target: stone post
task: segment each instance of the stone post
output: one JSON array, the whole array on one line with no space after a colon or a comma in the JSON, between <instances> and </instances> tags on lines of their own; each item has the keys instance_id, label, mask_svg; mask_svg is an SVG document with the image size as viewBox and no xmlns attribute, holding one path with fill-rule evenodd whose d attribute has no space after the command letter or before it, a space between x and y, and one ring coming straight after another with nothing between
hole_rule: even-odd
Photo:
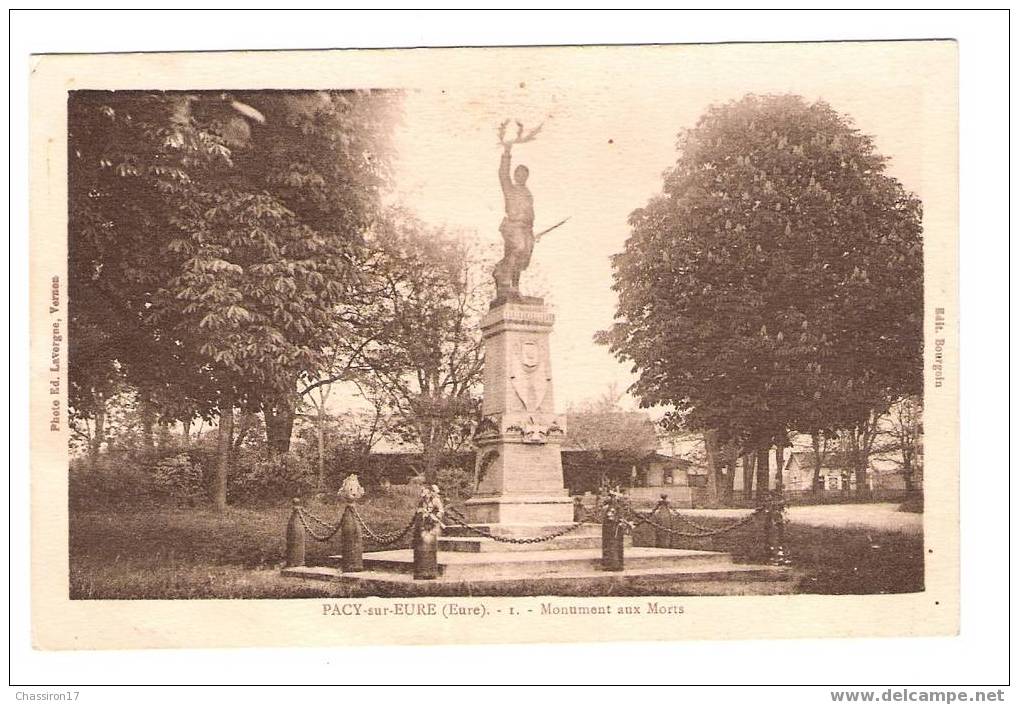
<instances>
[{"instance_id":1,"label":"stone post","mask_svg":"<svg viewBox=\"0 0 1019 705\"><path fill-rule=\"evenodd\" d=\"M656 523L672 528L673 524L667 495L662 494L659 505L655 508ZM667 548L671 547L671 534L665 530L655 527L654 531L655 539L655 546L661 548ZM659 509L664 510L659 513Z\"/></svg>"},{"instance_id":2,"label":"stone post","mask_svg":"<svg viewBox=\"0 0 1019 705\"><path fill-rule=\"evenodd\" d=\"M363 551L363 539L360 525L356 518L353 506L348 503L341 518L340 525L341 567L342 572L359 572L364 570L362 557Z\"/></svg>"},{"instance_id":3,"label":"stone post","mask_svg":"<svg viewBox=\"0 0 1019 705\"><path fill-rule=\"evenodd\" d=\"M767 546L769 557L770 565L782 566L789 565L791 561L785 547L785 504L781 489L776 491L769 497L767 510L766 527Z\"/></svg>"},{"instance_id":4,"label":"stone post","mask_svg":"<svg viewBox=\"0 0 1019 705\"><path fill-rule=\"evenodd\" d=\"M602 570L618 572L624 570L624 555L625 521L624 517L625 501L621 494L617 491L610 491L605 501L602 522Z\"/></svg>"},{"instance_id":5,"label":"stone post","mask_svg":"<svg viewBox=\"0 0 1019 705\"><path fill-rule=\"evenodd\" d=\"M301 507L299 498L293 498L292 503L292 510L286 530L286 549L285 563L286 567L306 566L306 539L304 526L300 516Z\"/></svg>"},{"instance_id":6,"label":"stone post","mask_svg":"<svg viewBox=\"0 0 1019 705\"><path fill-rule=\"evenodd\" d=\"M429 580L436 579L439 575L439 570L437 553L438 547L438 539L441 532L441 526L431 524L420 516L415 520L413 546L413 576L415 580Z\"/></svg>"},{"instance_id":7,"label":"stone post","mask_svg":"<svg viewBox=\"0 0 1019 705\"><path fill-rule=\"evenodd\" d=\"M606 512L602 525L602 570L616 572L624 570L624 538L625 534L623 528L611 512Z\"/></svg>"}]
</instances>

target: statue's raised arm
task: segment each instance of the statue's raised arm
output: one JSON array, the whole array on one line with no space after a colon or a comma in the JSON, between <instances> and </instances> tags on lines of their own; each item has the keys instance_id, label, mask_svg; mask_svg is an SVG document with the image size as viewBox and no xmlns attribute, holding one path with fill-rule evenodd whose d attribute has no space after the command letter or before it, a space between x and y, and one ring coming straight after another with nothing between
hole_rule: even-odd
<instances>
[{"instance_id":1,"label":"statue's raised arm","mask_svg":"<svg viewBox=\"0 0 1019 705\"><path fill-rule=\"evenodd\" d=\"M500 183L504 196L508 196L512 188L513 184L510 177L511 155L512 145L533 141L542 129L542 124L525 134L523 124L516 120L517 132L515 137L506 139L506 130L510 120L506 120L499 126L499 142L503 147L503 153L501 157L499 171Z\"/></svg>"},{"instance_id":2,"label":"statue's raised arm","mask_svg":"<svg viewBox=\"0 0 1019 705\"><path fill-rule=\"evenodd\" d=\"M510 175L511 157L511 144L505 144L503 153L501 157L499 171L499 177L500 183L504 197L508 197L512 186Z\"/></svg>"}]
</instances>

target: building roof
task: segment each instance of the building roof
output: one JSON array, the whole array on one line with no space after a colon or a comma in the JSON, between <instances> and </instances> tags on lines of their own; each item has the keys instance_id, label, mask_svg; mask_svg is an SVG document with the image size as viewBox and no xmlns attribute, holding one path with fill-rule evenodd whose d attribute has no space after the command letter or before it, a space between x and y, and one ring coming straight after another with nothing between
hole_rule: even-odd
<instances>
[{"instance_id":1,"label":"building roof","mask_svg":"<svg viewBox=\"0 0 1019 705\"><path fill-rule=\"evenodd\" d=\"M823 468L834 469L842 469L850 467L852 465L849 459L848 454L840 452L829 452L824 454ZM789 454L789 458L787 462L787 466L795 459L800 467L813 468L815 464L814 451L795 451Z\"/></svg>"},{"instance_id":2,"label":"building roof","mask_svg":"<svg viewBox=\"0 0 1019 705\"><path fill-rule=\"evenodd\" d=\"M679 457L671 456L656 452L652 452L648 456L644 458L642 462L663 462L675 467L689 468L693 465L692 461Z\"/></svg>"}]
</instances>

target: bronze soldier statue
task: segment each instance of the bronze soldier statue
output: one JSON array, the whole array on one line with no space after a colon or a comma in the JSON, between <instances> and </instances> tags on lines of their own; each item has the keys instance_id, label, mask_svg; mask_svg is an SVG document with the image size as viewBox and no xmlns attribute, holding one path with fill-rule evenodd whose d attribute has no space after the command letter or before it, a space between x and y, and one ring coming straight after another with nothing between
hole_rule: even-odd
<instances>
[{"instance_id":1,"label":"bronze soldier statue","mask_svg":"<svg viewBox=\"0 0 1019 705\"><path fill-rule=\"evenodd\" d=\"M509 140L505 139L506 121L500 127L499 140L503 148L499 169L499 178L504 197L505 215L500 226L500 231L504 241L504 256L496 265L493 272L497 290L496 300L511 300L520 298L519 287L520 274L529 264L535 240L533 231L534 215L533 198L526 184L529 173L528 167L520 164L515 167L512 180L510 174L512 145L532 141L540 130L541 126L524 135L522 123L517 122L518 129L517 136Z\"/></svg>"},{"instance_id":2,"label":"bronze soldier statue","mask_svg":"<svg viewBox=\"0 0 1019 705\"><path fill-rule=\"evenodd\" d=\"M528 167L518 163L510 178L512 145L533 141L541 129L541 125L525 134L523 126L518 120L516 137L506 140L505 133L509 121L504 121L499 127L499 141L503 148L499 170L499 178L504 197L505 215L499 228L504 241L504 256L494 267L493 274L496 285L496 302L520 300L519 282L521 272L529 266L534 245L541 236L565 223L568 218L537 234L533 232L534 222L533 197L526 185L529 174Z\"/></svg>"}]
</instances>

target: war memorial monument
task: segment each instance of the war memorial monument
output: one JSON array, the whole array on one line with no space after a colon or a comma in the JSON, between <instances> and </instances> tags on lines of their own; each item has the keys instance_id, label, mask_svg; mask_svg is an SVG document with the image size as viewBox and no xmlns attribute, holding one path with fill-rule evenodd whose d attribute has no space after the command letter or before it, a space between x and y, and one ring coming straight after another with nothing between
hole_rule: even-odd
<instances>
[{"instance_id":1,"label":"war memorial monument","mask_svg":"<svg viewBox=\"0 0 1019 705\"><path fill-rule=\"evenodd\" d=\"M652 586L659 581L681 582L689 594L787 593L794 582L780 549L770 565L736 564L727 552L633 545L629 529L641 522L655 526L655 512L668 506L661 504L648 517L630 510L623 494L608 490L592 513L573 500L564 485L561 446L567 432L565 417L556 413L550 342L555 316L542 298L521 294L520 279L541 236L561 226L564 220L535 235L533 197L527 186L529 169L521 163L512 169L512 147L536 139L541 126L528 131L517 121L515 136L507 137L508 120L499 126L499 141L503 148L498 173L506 212L499 229L504 243L503 257L493 268L496 293L480 323L484 345L483 397L480 421L475 432L477 491L463 504L463 512L445 505L436 487L425 487L417 518L398 536L376 536L353 508L363 491L340 490L349 507L328 537L339 533L341 553L332 557L337 567L303 565L303 543L306 532L321 541L298 506L288 528L288 556L284 576L352 582L381 594L602 594L621 585ZM757 512L718 532L688 534L704 537L743 526L757 518ZM385 548L412 533L412 548ZM658 524L660 531L687 534ZM653 587L641 587L646 594L655 594ZM365 543L377 550L361 551Z\"/></svg>"}]
</instances>

